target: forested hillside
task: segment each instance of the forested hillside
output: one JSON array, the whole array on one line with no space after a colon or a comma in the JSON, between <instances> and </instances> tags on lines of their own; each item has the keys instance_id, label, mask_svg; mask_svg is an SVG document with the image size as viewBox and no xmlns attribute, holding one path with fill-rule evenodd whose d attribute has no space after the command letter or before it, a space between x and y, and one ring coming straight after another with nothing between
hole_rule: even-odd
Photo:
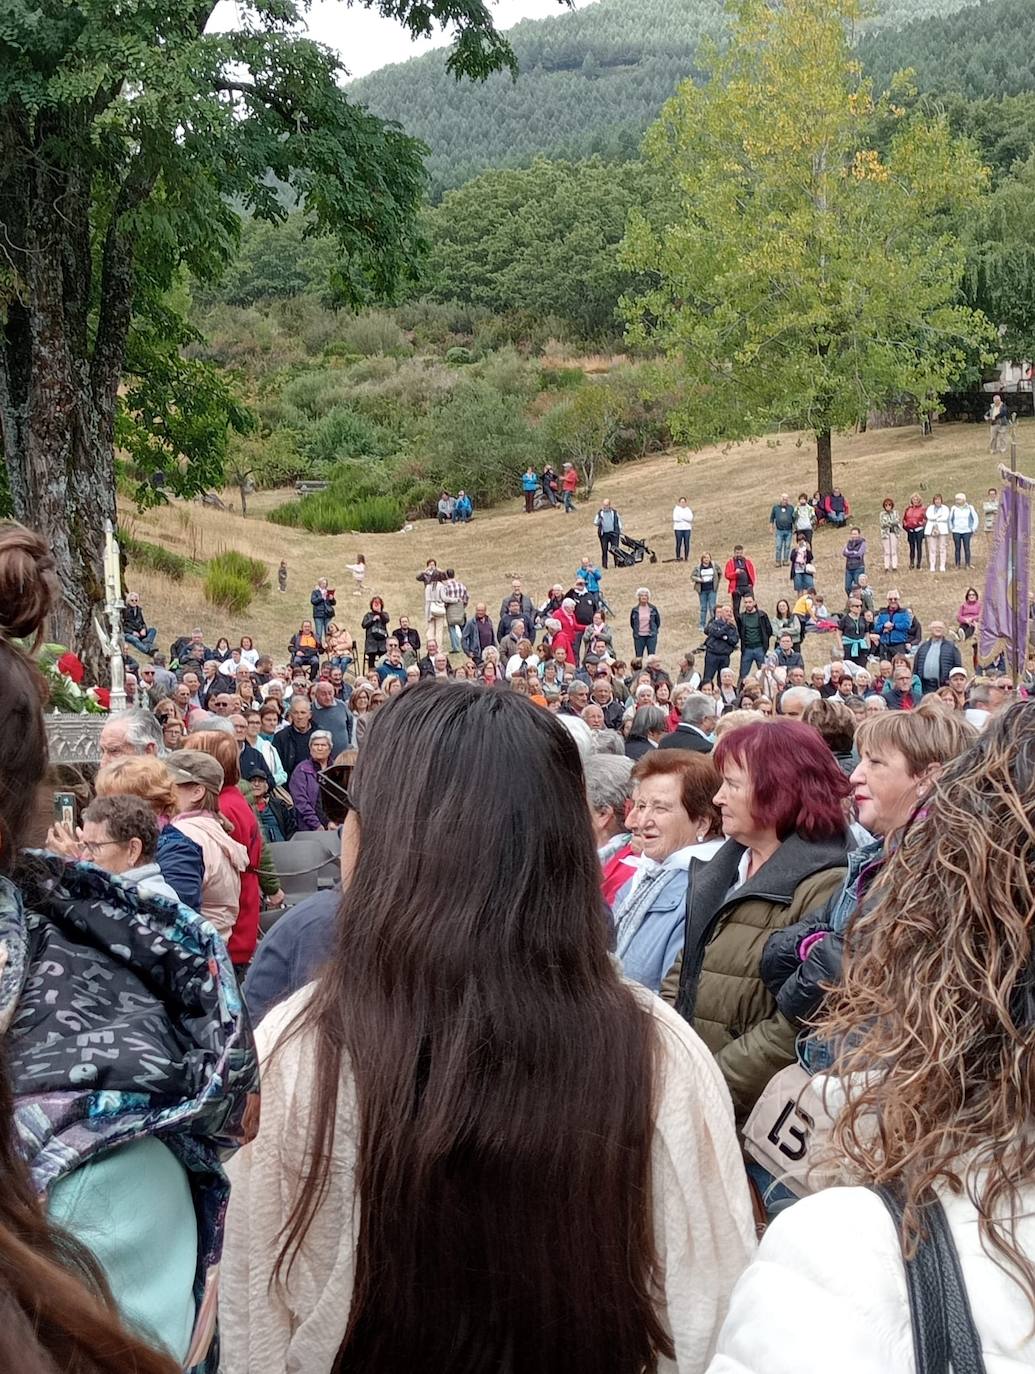
<instances>
[{"instance_id":1,"label":"forested hillside","mask_svg":"<svg viewBox=\"0 0 1035 1374\"><path fill-rule=\"evenodd\" d=\"M433 198L491 166L525 166L536 156L577 159L596 154L613 161L635 156L642 134L681 79L696 73L695 61L702 39L720 39L726 22L725 0L602 0L576 12L519 24L508 32L522 73L517 81L501 74L480 85L455 83L434 53L378 71L350 85L350 94L382 116L395 119L430 147L428 164ZM1030 0L987 0L946 22L966 7L966 0L886 0L862 40L864 61L870 65L869 45L876 43L877 67L918 65L926 87L945 84L945 72L960 69L958 47L971 27L979 34L975 53L964 52L961 72L968 96L1001 95L1006 77L1020 79L1024 62L1031 63L1031 46L1008 37L1022 33ZM1007 76L1001 75L1000 51L988 51L986 39L999 24L1002 54L1007 60ZM946 67L938 53L951 53Z\"/></svg>"}]
</instances>

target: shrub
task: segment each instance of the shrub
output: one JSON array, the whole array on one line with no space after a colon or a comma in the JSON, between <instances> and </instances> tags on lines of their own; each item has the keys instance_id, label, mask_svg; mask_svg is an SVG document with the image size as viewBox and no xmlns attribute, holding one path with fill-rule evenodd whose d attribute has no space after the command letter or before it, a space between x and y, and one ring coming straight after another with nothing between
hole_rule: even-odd
<instances>
[{"instance_id":1,"label":"shrub","mask_svg":"<svg viewBox=\"0 0 1035 1374\"><path fill-rule=\"evenodd\" d=\"M469 348L461 346L455 346L448 349L445 355L446 363L452 366L469 365L474 361L474 356Z\"/></svg>"},{"instance_id":2,"label":"shrub","mask_svg":"<svg viewBox=\"0 0 1035 1374\"><path fill-rule=\"evenodd\" d=\"M351 532L374 533L389 533L397 531L404 521L404 508L396 495L375 495L356 498L350 487L348 491L333 487L324 492L315 493L277 508L269 513L268 519L277 524L298 527L320 534L339 534Z\"/></svg>"},{"instance_id":3,"label":"shrub","mask_svg":"<svg viewBox=\"0 0 1035 1374\"><path fill-rule=\"evenodd\" d=\"M462 379L450 397L433 409L420 438L426 477L453 492L462 486L478 504L490 504L515 494L520 488L520 475L529 462L538 462L540 450L537 433L528 422L519 398L501 394L481 379Z\"/></svg>"},{"instance_id":4,"label":"shrub","mask_svg":"<svg viewBox=\"0 0 1035 1374\"><path fill-rule=\"evenodd\" d=\"M143 568L167 577L175 581L182 581L189 570L190 564L188 559L162 547L120 532L119 537L120 548L125 552L130 568Z\"/></svg>"},{"instance_id":5,"label":"shrub","mask_svg":"<svg viewBox=\"0 0 1035 1374\"><path fill-rule=\"evenodd\" d=\"M586 383L586 376L579 367L547 366L540 370L540 385L547 390L560 390L576 388Z\"/></svg>"},{"instance_id":6,"label":"shrub","mask_svg":"<svg viewBox=\"0 0 1035 1374\"><path fill-rule=\"evenodd\" d=\"M204 593L207 601L232 613L242 612L249 606L253 595L253 587L248 579L226 569L215 566L216 560L209 566L204 583Z\"/></svg>"},{"instance_id":7,"label":"shrub","mask_svg":"<svg viewBox=\"0 0 1035 1374\"><path fill-rule=\"evenodd\" d=\"M390 313L379 311L366 311L352 317L338 317L335 337L345 343L351 351L364 356L378 355L399 356L410 352L410 345L402 330Z\"/></svg>"},{"instance_id":8,"label":"shrub","mask_svg":"<svg viewBox=\"0 0 1035 1374\"><path fill-rule=\"evenodd\" d=\"M215 571L237 577L247 582L253 590L260 590L268 581L269 570L265 563L233 550L224 550L217 554L209 563L209 572Z\"/></svg>"},{"instance_id":9,"label":"shrub","mask_svg":"<svg viewBox=\"0 0 1035 1374\"><path fill-rule=\"evenodd\" d=\"M339 372L326 369L306 371L293 378L282 390L280 400L283 406L291 407L310 420L319 420L348 399L350 389L347 379Z\"/></svg>"},{"instance_id":10,"label":"shrub","mask_svg":"<svg viewBox=\"0 0 1035 1374\"><path fill-rule=\"evenodd\" d=\"M338 405L328 412L324 417L309 428L303 440L306 451L314 463L326 465L357 458L383 456L394 446L390 437L385 435L373 421L344 405Z\"/></svg>"}]
</instances>

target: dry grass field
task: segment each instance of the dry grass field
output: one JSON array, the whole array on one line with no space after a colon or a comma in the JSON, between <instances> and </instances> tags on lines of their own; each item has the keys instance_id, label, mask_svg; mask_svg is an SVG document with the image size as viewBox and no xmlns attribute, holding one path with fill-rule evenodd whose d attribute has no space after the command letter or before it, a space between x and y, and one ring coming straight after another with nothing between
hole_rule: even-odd
<instances>
[{"instance_id":1,"label":"dry grass field","mask_svg":"<svg viewBox=\"0 0 1035 1374\"><path fill-rule=\"evenodd\" d=\"M638 585L647 585L663 617L659 651L673 666L682 650L700 644L696 596L691 588L688 565L674 563L670 509L685 494L695 511L692 559L707 549L720 564L739 541L757 566L761 603L769 611L790 586L785 569L776 570L766 516L780 491L814 490L814 447L791 438L694 452L674 451L611 470L598 481L592 502L581 503L573 516L550 510L526 515L519 499L476 516L468 526L441 527L434 521L418 521L410 531L387 535L319 536L267 523L263 513L286 498L285 492L264 492L250 501L248 519L185 502L141 514L125 509L123 518L133 535L203 560L224 549L236 549L267 561L272 581L236 623L204 601L200 580L191 578L179 584L130 567L128 585L141 593L147 619L159 627L159 646L165 649L176 634L200 623L210 644L222 633L234 641L245 631L277 657L309 609L308 597L317 577L325 574L338 589L339 618L355 633L367 602L352 594L352 577L343 567L362 551L368 563L367 595L381 594L393 619L405 612L422 629L423 590L414 579L430 556L456 569L475 599L485 598L494 616L513 573L521 577L534 600L540 600L555 579L569 585L581 555L599 556L592 520L600 499L609 496L621 512L626 532L647 540L658 554L658 564L608 572L604 586L618 623L617 645L631 653L628 615ZM978 508L988 486L998 485L997 462L988 452L984 426L946 425L924 440L913 427L835 439L835 477L870 543L869 571L878 598L895 582L924 624L940 615L951 623L969 581L983 588L988 540L978 534L972 575L950 569L945 576L900 570L894 579L883 572L876 517L884 495L893 495L901 509L914 489L928 500L940 491L949 503L962 490ZM822 529L816 537L817 583L833 611L843 608L842 535ZM1019 467L1031 471L1035 422L1019 431ZM289 564L288 593L277 593L275 571L281 557ZM829 655L828 641L811 637L807 647L815 662ZM222 493L229 505L237 493Z\"/></svg>"}]
</instances>

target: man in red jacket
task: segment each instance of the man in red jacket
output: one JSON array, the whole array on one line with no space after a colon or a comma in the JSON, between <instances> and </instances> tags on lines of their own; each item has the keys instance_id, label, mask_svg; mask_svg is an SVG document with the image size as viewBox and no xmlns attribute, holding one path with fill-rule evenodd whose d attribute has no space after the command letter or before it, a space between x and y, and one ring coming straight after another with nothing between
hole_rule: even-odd
<instances>
[{"instance_id":1,"label":"man in red jacket","mask_svg":"<svg viewBox=\"0 0 1035 1374\"><path fill-rule=\"evenodd\" d=\"M574 494L578 484L578 473L572 463L566 462L563 468L562 484L564 509L565 513L574 512Z\"/></svg>"},{"instance_id":2,"label":"man in red jacket","mask_svg":"<svg viewBox=\"0 0 1035 1374\"><path fill-rule=\"evenodd\" d=\"M741 600L744 596L753 595L756 582L756 572L752 561L744 556L743 547L739 544L734 547L732 555L725 565L724 574L727 580L729 593L732 600L734 619L739 618Z\"/></svg>"}]
</instances>

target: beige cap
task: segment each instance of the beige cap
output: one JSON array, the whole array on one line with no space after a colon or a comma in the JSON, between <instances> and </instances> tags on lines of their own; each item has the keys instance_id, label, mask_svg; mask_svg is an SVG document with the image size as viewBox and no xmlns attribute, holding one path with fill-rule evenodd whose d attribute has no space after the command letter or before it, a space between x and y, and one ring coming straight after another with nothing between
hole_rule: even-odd
<instances>
[{"instance_id":1,"label":"beige cap","mask_svg":"<svg viewBox=\"0 0 1035 1374\"><path fill-rule=\"evenodd\" d=\"M199 749L184 749L175 751L165 757L165 761L173 782L177 784L201 784L216 792L221 791L224 784L224 775L222 767L216 758Z\"/></svg>"}]
</instances>

